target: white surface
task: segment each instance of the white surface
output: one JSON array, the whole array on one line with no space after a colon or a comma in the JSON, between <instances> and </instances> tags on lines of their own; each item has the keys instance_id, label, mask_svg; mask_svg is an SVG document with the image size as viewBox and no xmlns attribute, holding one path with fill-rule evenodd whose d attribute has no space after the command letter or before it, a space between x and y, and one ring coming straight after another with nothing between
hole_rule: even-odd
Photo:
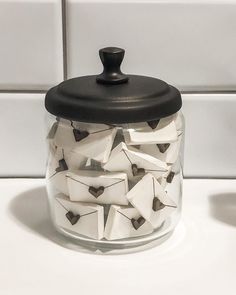
<instances>
[{"instance_id":1,"label":"white surface","mask_svg":"<svg viewBox=\"0 0 236 295\"><path fill-rule=\"evenodd\" d=\"M67 0L67 27L68 77L101 72L102 66L98 56L98 49L107 46L118 46L126 49L126 53L122 68L124 72L147 75L161 78L185 91L194 90L235 90L236 73L234 64L236 47L235 36L236 18L235 20L236 6L236 1L159 1L129 1L105 1Z\"/></svg>"},{"instance_id":2,"label":"white surface","mask_svg":"<svg viewBox=\"0 0 236 295\"><path fill-rule=\"evenodd\" d=\"M38 90L47 89L51 86L60 82L63 78L63 64L62 41L62 28L61 1L57 0L26 0L14 1L4 0L0 2L0 33L1 37L0 56L0 89L9 90L13 89L20 90Z\"/></svg>"},{"instance_id":3,"label":"white surface","mask_svg":"<svg viewBox=\"0 0 236 295\"><path fill-rule=\"evenodd\" d=\"M111 294L111 289L113 295L128 294L140 295L144 294L157 295L157 289L159 294L171 295L176 294L190 295L209 294L220 295L224 294L235 295L236 251L236 222L235 218L236 206L236 180L184 180L183 216L181 222L173 235L162 245L146 251L127 255L109 256L102 256L82 253L67 249L59 245L60 237L51 226L48 215L44 185L44 180L18 179L1 179L0 184L0 226L1 236L0 257L1 265L0 284L1 294L8 295L30 295L53 294L62 295L79 293L85 295L100 294Z\"/></svg>"},{"instance_id":4,"label":"white surface","mask_svg":"<svg viewBox=\"0 0 236 295\"><path fill-rule=\"evenodd\" d=\"M183 112L185 116L186 124L185 151L184 168L184 176L193 177L236 177L236 120L236 94L194 94L190 95L183 95L184 102L183 105Z\"/></svg>"},{"instance_id":5,"label":"white surface","mask_svg":"<svg viewBox=\"0 0 236 295\"><path fill-rule=\"evenodd\" d=\"M0 93L0 133L1 137L0 144L0 176L29 176L27 175L36 176L45 174L46 162L46 153L45 142L46 134L45 113L43 99L45 94L8 94Z\"/></svg>"}]
</instances>

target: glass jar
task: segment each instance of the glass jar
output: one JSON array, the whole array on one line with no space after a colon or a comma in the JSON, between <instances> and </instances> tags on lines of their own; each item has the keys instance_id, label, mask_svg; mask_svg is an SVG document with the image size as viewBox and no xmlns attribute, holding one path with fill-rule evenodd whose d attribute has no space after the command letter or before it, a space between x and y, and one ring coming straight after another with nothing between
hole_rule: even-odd
<instances>
[{"instance_id":1,"label":"glass jar","mask_svg":"<svg viewBox=\"0 0 236 295\"><path fill-rule=\"evenodd\" d=\"M76 101L74 83L82 78L75 78L64 82L56 88L49 91L46 98L46 108L54 115L49 115L48 135L49 157L46 176L49 201L53 223L58 231L83 245L103 250L111 250L123 248L136 248L163 237L171 233L179 221L181 210L182 184L182 166L184 127L184 121L180 110L181 104L173 110L173 104L180 96L176 95L172 102L171 109L168 114L166 104L160 117L160 109L155 112L158 116L154 119L150 112L145 113L145 107L140 104L140 110L136 115L129 110L129 103L133 98L121 100L119 111L123 112L121 118L113 117L111 107L100 111L94 110L86 110L75 112ZM107 89L117 91L127 77L116 69L116 76L120 83L107 83L107 79L114 75L109 76L106 68L103 73L96 77L96 86L101 87L105 86L103 93ZM108 52L113 59L117 52L119 56L125 51L115 48L108 48L100 50L100 56ZM58 104L60 100L58 93L64 93L66 105L58 109ZM148 120L139 121L143 114ZM88 105L95 102L89 98ZM98 97L98 109L101 102ZM81 82L87 87L86 81ZM85 97L86 92L81 91ZM72 96L70 103L68 97Z\"/></svg>"}]
</instances>

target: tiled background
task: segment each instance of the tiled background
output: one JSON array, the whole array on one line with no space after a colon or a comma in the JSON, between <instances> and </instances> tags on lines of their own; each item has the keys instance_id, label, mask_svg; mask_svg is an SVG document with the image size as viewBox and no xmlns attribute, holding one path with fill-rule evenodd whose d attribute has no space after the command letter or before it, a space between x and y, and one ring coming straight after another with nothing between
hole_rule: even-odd
<instances>
[{"instance_id":1,"label":"tiled background","mask_svg":"<svg viewBox=\"0 0 236 295\"><path fill-rule=\"evenodd\" d=\"M186 119L186 136L184 173L186 177L236 177L236 34L236 1L213 0L203 1L178 1L112 0L108 1L48 0L14 0L0 1L0 34L1 38L0 55L0 176L43 176L45 171L46 151L44 142L45 130L45 113L43 103L46 90L64 79L80 75L97 73L101 71L101 65L98 56L98 49L105 46L118 46L127 49L123 67L124 72L149 75L161 78L178 87L183 93L184 105L183 109Z\"/></svg>"}]
</instances>

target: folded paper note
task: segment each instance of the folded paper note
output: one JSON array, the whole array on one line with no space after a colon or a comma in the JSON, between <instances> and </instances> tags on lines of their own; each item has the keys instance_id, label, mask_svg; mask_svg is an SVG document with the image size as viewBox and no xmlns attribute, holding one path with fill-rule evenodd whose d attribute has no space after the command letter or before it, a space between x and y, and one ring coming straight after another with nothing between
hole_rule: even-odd
<instances>
[{"instance_id":1,"label":"folded paper note","mask_svg":"<svg viewBox=\"0 0 236 295\"><path fill-rule=\"evenodd\" d=\"M127 175L124 173L109 173L94 171L89 171L84 170L76 173L70 172L67 173L67 180L69 192L70 199L73 201L89 202L101 204L112 204L127 205L128 201L125 196L128 191L128 186Z\"/></svg>"},{"instance_id":2,"label":"folded paper note","mask_svg":"<svg viewBox=\"0 0 236 295\"><path fill-rule=\"evenodd\" d=\"M105 228L105 232L104 235L107 240L112 240L121 239L139 236L150 234L154 230L150 223L145 220L135 208L113 205L112 205L109 212Z\"/></svg>"},{"instance_id":3,"label":"folded paper note","mask_svg":"<svg viewBox=\"0 0 236 295\"><path fill-rule=\"evenodd\" d=\"M66 149L59 147L56 146L55 149L54 153L51 154L49 161L48 170L47 174L49 178L51 183L57 191L63 193L63 194L68 195L68 190L66 174L69 170L77 171L86 165L87 158L79 154L72 151L69 151Z\"/></svg>"},{"instance_id":4,"label":"folded paper note","mask_svg":"<svg viewBox=\"0 0 236 295\"><path fill-rule=\"evenodd\" d=\"M167 184L167 179L170 173L171 173L172 165L168 165L168 171L161 176L161 177L157 179L159 183L163 188L164 189L165 189L168 183Z\"/></svg>"},{"instance_id":5,"label":"folded paper note","mask_svg":"<svg viewBox=\"0 0 236 295\"><path fill-rule=\"evenodd\" d=\"M137 123L128 124L127 129L124 130L124 136L126 144L128 145L151 144L173 142L177 140L177 132L176 127L173 116L170 116L155 122L153 121L149 122ZM153 122L156 124L151 124Z\"/></svg>"},{"instance_id":6,"label":"folded paper note","mask_svg":"<svg viewBox=\"0 0 236 295\"><path fill-rule=\"evenodd\" d=\"M171 164L175 163L178 157L179 153L180 146L181 144L181 140L182 136L180 135L177 140L177 141L169 143L159 144L151 144L141 145L139 150L150 155L158 159L167 163L167 164Z\"/></svg>"},{"instance_id":7,"label":"folded paper note","mask_svg":"<svg viewBox=\"0 0 236 295\"><path fill-rule=\"evenodd\" d=\"M65 155L65 159L67 163L70 170L74 170L75 171L85 167L85 166L87 162L87 158L84 156L72 150L73 151L67 151L66 148L64 153Z\"/></svg>"},{"instance_id":8,"label":"folded paper note","mask_svg":"<svg viewBox=\"0 0 236 295\"><path fill-rule=\"evenodd\" d=\"M57 132L58 125L58 121L57 121L55 122L54 122L49 131L47 137L48 140L52 140L55 136L56 130Z\"/></svg>"},{"instance_id":9,"label":"folded paper note","mask_svg":"<svg viewBox=\"0 0 236 295\"><path fill-rule=\"evenodd\" d=\"M138 178L142 177L144 174L149 172L153 174L157 178L161 177L164 173L168 171L168 167L164 162L157 159L151 156L141 152L133 147L127 147L124 143L120 143L116 148L112 150L110 157L107 163L103 165L103 169L110 171L122 171L127 173L129 180L133 181Z\"/></svg>"},{"instance_id":10,"label":"folded paper note","mask_svg":"<svg viewBox=\"0 0 236 295\"><path fill-rule=\"evenodd\" d=\"M174 115L174 120L176 127L177 131L181 131L183 128L183 121L181 113L177 112L179 113L174 114L173 117Z\"/></svg>"},{"instance_id":11,"label":"folded paper note","mask_svg":"<svg viewBox=\"0 0 236 295\"><path fill-rule=\"evenodd\" d=\"M99 240L103 238L104 230L104 210L102 206L94 204L87 203L71 202L67 197L62 195L57 195L54 201L55 205L54 209L55 221L57 225L70 231L82 235L95 239Z\"/></svg>"},{"instance_id":12,"label":"folded paper note","mask_svg":"<svg viewBox=\"0 0 236 295\"><path fill-rule=\"evenodd\" d=\"M106 162L109 156L113 143L116 133L116 128L103 124L91 124L66 121L65 120L59 122L54 138L55 145L69 149L84 156L98 161L104 163Z\"/></svg>"},{"instance_id":13,"label":"folded paper note","mask_svg":"<svg viewBox=\"0 0 236 295\"><path fill-rule=\"evenodd\" d=\"M56 154L51 154L51 155L49 159L47 174L47 178L51 181L49 183L52 187L54 190L55 188L58 193L62 193L66 195L68 195L68 189L67 185L66 172L67 174L69 168L67 163L63 155L59 156L58 150L56 150Z\"/></svg>"},{"instance_id":14,"label":"folded paper note","mask_svg":"<svg viewBox=\"0 0 236 295\"><path fill-rule=\"evenodd\" d=\"M152 174L148 173L130 190L126 196L130 202L147 221L151 223L154 228L158 228L176 209L176 205L170 198L159 183Z\"/></svg>"},{"instance_id":15,"label":"folded paper note","mask_svg":"<svg viewBox=\"0 0 236 295\"><path fill-rule=\"evenodd\" d=\"M87 162L87 158L80 154L72 150L69 150L65 148L57 147L55 152L54 155L55 161L59 161L62 159L64 159L67 165L69 170L77 170L85 167Z\"/></svg>"}]
</instances>

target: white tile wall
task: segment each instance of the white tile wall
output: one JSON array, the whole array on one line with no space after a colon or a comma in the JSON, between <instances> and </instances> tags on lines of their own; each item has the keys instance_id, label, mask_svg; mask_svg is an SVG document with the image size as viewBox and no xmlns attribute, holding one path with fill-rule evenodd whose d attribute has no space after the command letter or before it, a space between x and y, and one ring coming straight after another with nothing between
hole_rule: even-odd
<instances>
[{"instance_id":1,"label":"white tile wall","mask_svg":"<svg viewBox=\"0 0 236 295\"><path fill-rule=\"evenodd\" d=\"M0 55L0 90L10 90L14 89L19 90L36 90L47 89L56 83L60 82L63 78L63 62L62 39L62 25L61 0L42 0L38 1L34 0L0 0L0 34L1 38Z\"/></svg>"},{"instance_id":2,"label":"white tile wall","mask_svg":"<svg viewBox=\"0 0 236 295\"><path fill-rule=\"evenodd\" d=\"M46 152L44 141L45 135L45 115L43 99L44 94L20 94L0 93L0 162L0 177L19 176L41 176L45 174Z\"/></svg>"},{"instance_id":3,"label":"white tile wall","mask_svg":"<svg viewBox=\"0 0 236 295\"><path fill-rule=\"evenodd\" d=\"M183 110L186 121L185 157L184 168L184 174L188 177L221 177L225 178L229 177L236 178L236 98L236 94L194 94L190 95L183 95Z\"/></svg>"},{"instance_id":4,"label":"white tile wall","mask_svg":"<svg viewBox=\"0 0 236 295\"><path fill-rule=\"evenodd\" d=\"M137 73L159 77L163 79L185 91L214 90L235 90L236 86L235 54L236 50L236 39L235 35L236 27L236 1L171 1L127 1L103 1L67 0L67 7L68 73L69 77L100 72L101 66L97 53L99 48L110 45L120 46L126 49L126 55L123 65L123 71L129 73Z\"/></svg>"},{"instance_id":5,"label":"white tile wall","mask_svg":"<svg viewBox=\"0 0 236 295\"><path fill-rule=\"evenodd\" d=\"M159 77L179 87L186 92L194 91L200 93L183 95L184 104L183 109L186 119L186 137L184 174L188 177L236 177L236 122L236 94L199 94L203 92L236 90L236 76L235 63L236 41L235 35L236 27L236 1L225 1L221 0L181 1L109 0L100 1L52 0L18 0L0 1L0 34L1 38L0 59L0 177L15 176L43 176L45 171L46 151L44 140L45 136L45 128L44 93L33 93L33 90L45 90L49 87L58 83L63 79L63 63L68 70L68 77L87 74L93 74L101 71L101 65L98 56L98 48L113 45L127 48L123 71ZM61 7L66 2L66 19L62 19L65 14ZM62 37L62 22L65 26L66 38ZM63 49L67 48L67 57L63 59ZM27 93L22 93L24 89Z\"/></svg>"}]
</instances>

